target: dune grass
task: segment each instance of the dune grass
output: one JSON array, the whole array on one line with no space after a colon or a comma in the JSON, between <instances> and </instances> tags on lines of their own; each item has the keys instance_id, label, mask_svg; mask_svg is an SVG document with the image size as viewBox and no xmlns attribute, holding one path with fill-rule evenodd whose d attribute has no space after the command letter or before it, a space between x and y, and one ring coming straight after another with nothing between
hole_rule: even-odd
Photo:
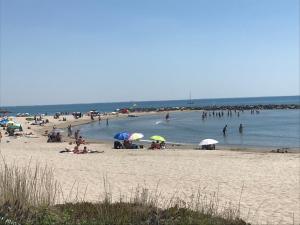
<instances>
[{"instance_id":1,"label":"dune grass","mask_svg":"<svg viewBox=\"0 0 300 225\"><path fill-rule=\"evenodd\" d=\"M131 224L132 225L203 225L246 225L247 223L239 218L239 208L234 208L231 206L220 208L217 195L208 196L199 192L194 194L189 202L176 198L171 199L162 204L160 197L157 193L151 194L147 188L143 187L138 187L130 198L124 201L121 197L118 201L112 201L112 194L107 188L107 181L105 178L103 191L104 195L102 200L96 203L92 203L81 200L59 204L61 191L58 184L53 175L52 169L47 167L42 167L38 165L33 167L30 165L21 168L15 165L8 165L3 159L0 168L0 225L18 225L20 224L33 225L119 225Z\"/></svg>"}]
</instances>

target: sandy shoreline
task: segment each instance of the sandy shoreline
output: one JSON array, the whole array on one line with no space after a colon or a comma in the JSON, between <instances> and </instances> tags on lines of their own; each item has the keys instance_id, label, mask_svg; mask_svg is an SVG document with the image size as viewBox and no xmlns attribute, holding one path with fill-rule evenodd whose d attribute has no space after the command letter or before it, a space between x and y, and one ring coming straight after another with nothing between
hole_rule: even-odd
<instances>
[{"instance_id":1,"label":"sandy shoreline","mask_svg":"<svg viewBox=\"0 0 300 225\"><path fill-rule=\"evenodd\" d=\"M284 154L261 152L227 151L223 150L213 151L196 151L192 149L174 149L163 151L133 150L112 150L112 143L91 143L86 146L91 149L105 152L101 154L91 154L79 155L67 153L62 154L58 152L69 146L68 142L58 143L46 143L47 137L41 135L47 130L51 130L54 125L59 128L64 128L70 124L77 125L91 122L89 117L77 120L68 115L66 122L52 119L54 117L49 117L50 122L46 127L30 126L23 117L16 119L23 124L24 133L32 132L34 135L15 138L4 136L0 145L1 154L8 163L15 163L20 166L27 165L29 161L33 163L38 162L42 165L47 165L53 167L56 178L61 185L65 199L72 200L74 196L67 197L73 186L78 187L79 195L84 194L86 186L88 188L84 198L89 201L96 201L103 192L103 177L107 177L114 198L118 200L120 193L129 196L138 185L145 186L154 192L157 186L163 197L170 198L176 193L187 201L190 195L199 190L207 194L218 193L220 203L232 202L233 205L237 205L241 196L241 214L247 221L274 224L300 224L300 177L300 155L292 153Z\"/></svg>"},{"instance_id":2,"label":"sandy shoreline","mask_svg":"<svg viewBox=\"0 0 300 225\"><path fill-rule=\"evenodd\" d=\"M91 120L89 116L84 115L82 118L76 119L71 115L66 116L61 116L60 119L53 119L53 116L49 116L43 117L48 119L49 123L44 126L32 126L36 132L40 135L45 134L45 131L52 131L54 124L56 128L62 129L66 129L70 125L72 125L73 134L78 126L93 123L98 123L98 118L95 118L95 120ZM249 146L241 146L237 145L233 146L227 145L228 146L218 145L217 149L234 151L253 152L269 152L277 149L273 147ZM119 114L117 115L113 114L109 114L101 117L102 124L103 122L104 124L107 117L109 120L124 119L128 118L128 115L142 116L164 114L167 112L161 111L158 112L138 112L126 114ZM199 147L193 144L181 144L179 145L175 145L169 146L169 148L182 149L195 149ZM111 141L105 140L87 139L89 138L84 137L88 143L100 144L104 144L111 145L112 143ZM67 133L62 133L64 142L70 142L75 140L72 136L71 138L67 137ZM289 153L300 153L300 148L293 148L291 147L287 149ZM18 120L20 123L29 125L32 122L27 122L24 117L18 117ZM181 111L170 111L170 113L175 113L190 112L190 110L185 110ZM61 117L66 117L68 121L63 121Z\"/></svg>"}]
</instances>

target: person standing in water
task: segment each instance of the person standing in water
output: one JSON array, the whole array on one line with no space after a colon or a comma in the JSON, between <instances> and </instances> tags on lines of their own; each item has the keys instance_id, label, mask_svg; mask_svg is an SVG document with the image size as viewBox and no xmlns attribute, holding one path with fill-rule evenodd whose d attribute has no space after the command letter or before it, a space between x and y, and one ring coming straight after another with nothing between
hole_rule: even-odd
<instances>
[{"instance_id":1,"label":"person standing in water","mask_svg":"<svg viewBox=\"0 0 300 225\"><path fill-rule=\"evenodd\" d=\"M227 128L227 123L223 129L223 135L226 136Z\"/></svg>"},{"instance_id":2,"label":"person standing in water","mask_svg":"<svg viewBox=\"0 0 300 225\"><path fill-rule=\"evenodd\" d=\"M167 113L165 118L167 122L168 120L169 122L169 117L170 117L169 113Z\"/></svg>"},{"instance_id":3,"label":"person standing in water","mask_svg":"<svg viewBox=\"0 0 300 225\"><path fill-rule=\"evenodd\" d=\"M239 133L242 134L243 132L243 126L244 125L240 124L239 129Z\"/></svg>"},{"instance_id":4,"label":"person standing in water","mask_svg":"<svg viewBox=\"0 0 300 225\"><path fill-rule=\"evenodd\" d=\"M106 120L106 126L109 126L108 119L107 117Z\"/></svg>"}]
</instances>

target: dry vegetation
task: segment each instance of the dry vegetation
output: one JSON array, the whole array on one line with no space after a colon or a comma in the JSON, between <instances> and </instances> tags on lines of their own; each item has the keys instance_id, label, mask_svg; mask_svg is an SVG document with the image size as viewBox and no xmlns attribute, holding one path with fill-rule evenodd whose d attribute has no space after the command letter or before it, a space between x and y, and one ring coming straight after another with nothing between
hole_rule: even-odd
<instances>
[{"instance_id":1,"label":"dry vegetation","mask_svg":"<svg viewBox=\"0 0 300 225\"><path fill-rule=\"evenodd\" d=\"M159 207L162 203L158 192L151 193L146 187L138 187L130 198L125 200L120 197L119 201L113 202L111 198L112 194L109 190L107 179L104 179L103 200L97 203L91 203L80 200L71 203L57 204L61 195L60 188L53 175L53 172L51 168L30 165L20 168L15 165L9 165L2 159L0 170L0 225L15 225L19 224L38 225L59 224L70 225L76 224L81 225L110 225L108 224L121 225L129 224L136 225L159 225L179 224L212 225L243 225L248 224L239 218L239 208L229 205L226 207L220 207L217 193L213 195L206 195L200 191L191 196L190 201L183 201L175 197L167 201L163 202L163 207Z\"/></svg>"}]
</instances>

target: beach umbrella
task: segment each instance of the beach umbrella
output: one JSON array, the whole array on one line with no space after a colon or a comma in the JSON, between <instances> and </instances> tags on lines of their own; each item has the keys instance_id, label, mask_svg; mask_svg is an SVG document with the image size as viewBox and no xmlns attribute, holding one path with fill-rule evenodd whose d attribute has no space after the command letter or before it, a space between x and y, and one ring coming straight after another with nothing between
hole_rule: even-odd
<instances>
[{"instance_id":1,"label":"beach umbrella","mask_svg":"<svg viewBox=\"0 0 300 225\"><path fill-rule=\"evenodd\" d=\"M202 140L199 144L199 146L207 145L211 145L219 143L217 142L219 141L212 139L206 139Z\"/></svg>"},{"instance_id":2,"label":"beach umbrella","mask_svg":"<svg viewBox=\"0 0 300 225\"><path fill-rule=\"evenodd\" d=\"M117 133L114 137L114 139L121 140L128 140L130 135L129 134L128 132L121 132Z\"/></svg>"},{"instance_id":3,"label":"beach umbrella","mask_svg":"<svg viewBox=\"0 0 300 225\"><path fill-rule=\"evenodd\" d=\"M128 140L133 141L138 140L144 137L145 136L141 133L132 133L129 138Z\"/></svg>"},{"instance_id":4,"label":"beach umbrella","mask_svg":"<svg viewBox=\"0 0 300 225\"><path fill-rule=\"evenodd\" d=\"M14 125L14 122L13 121L9 121L5 124L8 126L10 126Z\"/></svg>"},{"instance_id":5,"label":"beach umbrella","mask_svg":"<svg viewBox=\"0 0 300 225\"><path fill-rule=\"evenodd\" d=\"M5 125L9 122L8 121L7 119L3 119L0 121L0 125Z\"/></svg>"},{"instance_id":6,"label":"beach umbrella","mask_svg":"<svg viewBox=\"0 0 300 225\"><path fill-rule=\"evenodd\" d=\"M164 137L156 135L153 136L149 138L152 140L158 141L162 142L165 142L166 141Z\"/></svg>"}]
</instances>

